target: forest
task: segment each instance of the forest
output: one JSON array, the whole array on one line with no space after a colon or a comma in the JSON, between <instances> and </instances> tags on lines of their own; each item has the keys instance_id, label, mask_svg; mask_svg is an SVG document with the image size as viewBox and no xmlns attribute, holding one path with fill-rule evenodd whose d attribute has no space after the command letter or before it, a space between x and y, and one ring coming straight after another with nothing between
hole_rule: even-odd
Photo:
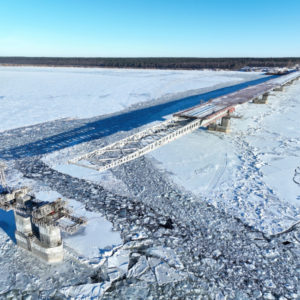
<instances>
[{"instance_id":1,"label":"forest","mask_svg":"<svg viewBox=\"0 0 300 300\"><path fill-rule=\"evenodd\" d=\"M293 67L297 64L300 64L300 57L265 58L182 58L178 57L174 58L163 57L135 58L113 58L103 57L95 58L73 57L0 57L0 65L36 66L43 66L88 67L126 68L138 68L161 69L188 69L192 70L205 69L219 69L238 70L246 66L253 67Z\"/></svg>"}]
</instances>

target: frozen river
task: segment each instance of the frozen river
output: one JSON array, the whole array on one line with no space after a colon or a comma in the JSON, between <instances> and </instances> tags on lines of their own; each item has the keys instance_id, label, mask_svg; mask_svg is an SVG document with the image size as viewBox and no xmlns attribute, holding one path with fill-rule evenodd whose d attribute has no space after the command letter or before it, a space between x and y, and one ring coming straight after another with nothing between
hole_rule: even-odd
<instances>
[{"instance_id":1,"label":"frozen river","mask_svg":"<svg viewBox=\"0 0 300 300\"><path fill-rule=\"evenodd\" d=\"M235 72L191 71L119 70L62 68L0 68L0 105L1 109L0 158L6 160L9 166L8 179L10 185L30 185L40 198L62 196L90 220L90 228L73 238L66 237L66 260L62 265L48 267L16 247L12 238L11 215L0 214L0 266L5 276L0 275L0 297L33 294L42 299L56 296L62 298L97 297L101 295L106 299L132 298L156 299L164 295L169 299L183 298L198 299L202 297L247 299L276 297L297 298L299 282L296 265L299 260L299 232L297 228L287 233L275 235L296 222L299 215L297 186L290 187L294 181L290 174L297 167L299 142L297 113L300 104L298 84L290 87L284 93L272 95L269 105L263 106L248 104L238 107L238 112L244 118L233 120L231 135L213 134L200 130L132 162L101 174L66 165L68 159L133 133L143 126L148 126L168 115L208 99L266 80L261 74ZM283 102L288 103L283 111L279 103ZM279 186L278 182L284 177L287 182Z\"/></svg>"}]
</instances>

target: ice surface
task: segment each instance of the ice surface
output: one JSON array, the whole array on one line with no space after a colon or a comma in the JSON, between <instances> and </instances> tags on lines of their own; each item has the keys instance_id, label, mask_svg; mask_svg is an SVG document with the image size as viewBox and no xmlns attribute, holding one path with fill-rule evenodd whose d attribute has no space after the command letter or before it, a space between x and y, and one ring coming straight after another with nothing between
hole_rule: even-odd
<instances>
[{"instance_id":1,"label":"ice surface","mask_svg":"<svg viewBox=\"0 0 300 300\"><path fill-rule=\"evenodd\" d=\"M130 251L128 250L123 249L119 249L111 256L107 258L108 275L111 281L114 280L127 273L128 268Z\"/></svg>"},{"instance_id":2,"label":"ice surface","mask_svg":"<svg viewBox=\"0 0 300 300\"><path fill-rule=\"evenodd\" d=\"M149 155L156 159L158 168L169 172L172 179L180 186L200 196L200 198L233 215L237 216L245 222L269 234L279 232L288 228L299 220L300 204L300 186L297 182L297 169L300 165L300 137L299 133L300 123L299 115L300 107L300 84L288 88L285 93L275 93L269 97L269 105L257 105L250 103L237 107L236 114L241 115L242 119L232 119L232 133L227 135L200 130L194 132L156 150Z\"/></svg>"},{"instance_id":3,"label":"ice surface","mask_svg":"<svg viewBox=\"0 0 300 300\"><path fill-rule=\"evenodd\" d=\"M118 232L112 231L112 224L103 217L99 216L99 214L85 211L82 207L79 207L78 202L70 201L70 204L73 208L77 215L86 217L88 221L87 225L83 229L83 231L79 231L77 234L71 235L64 234L63 239L66 244L80 254L85 257L90 258L95 258L99 257L99 261L102 258L106 251L111 251L115 247L123 243Z\"/></svg>"},{"instance_id":4,"label":"ice surface","mask_svg":"<svg viewBox=\"0 0 300 300\"><path fill-rule=\"evenodd\" d=\"M170 268L166 263L162 262L155 268L155 274L159 285L162 285L167 283L179 281L183 279L182 273L174 268Z\"/></svg>"},{"instance_id":5,"label":"ice surface","mask_svg":"<svg viewBox=\"0 0 300 300\"><path fill-rule=\"evenodd\" d=\"M243 119L233 119L232 133L227 135L199 130L176 141L144 157L107 172L101 173L66 164L68 159L135 131L145 123L133 122L125 129L117 124L119 117L114 122L115 131L109 131L110 121L102 123L107 134L99 135L75 146L72 142L80 132L75 130L70 142L56 148L55 143L67 137L71 129L85 124L85 120L56 121L28 128L22 128L7 132L3 130L64 117L90 117L127 109L134 113L129 116L135 117L136 107L142 108L157 100L155 104L210 90L239 82L259 78L258 74L231 72L85 69L67 68L0 68L0 120L1 153L9 160L8 185L30 185L40 200L51 201L62 195L68 200L76 215L88 218L87 226L72 236L64 235L66 258L60 266L47 266L15 245L10 237L12 216L0 214L0 298L17 295L36 295L42 299L60 298L85 299L104 297L108 299L150 299L169 298L191 299L212 297L238 299L277 295L282 295L295 300L298 281L296 266L299 256L299 230L267 239L259 232L243 225L248 224L267 233L279 233L299 220L297 185L300 180L299 159L299 122L296 115L299 110L299 85L290 87L284 92L271 97L268 105L245 104L237 108L237 114L242 115ZM166 104L155 120L162 118L168 110ZM153 155L157 165L163 172L153 166ZM61 138L53 139L58 133L63 133ZM165 226L170 217L172 226ZM112 224L121 232L112 231ZM217 206L217 210L204 202ZM229 215L237 216L241 223Z\"/></svg>"},{"instance_id":6,"label":"ice surface","mask_svg":"<svg viewBox=\"0 0 300 300\"><path fill-rule=\"evenodd\" d=\"M137 263L129 270L127 278L133 277L137 277L141 276L149 270L149 265L145 256L140 256Z\"/></svg>"},{"instance_id":7,"label":"ice surface","mask_svg":"<svg viewBox=\"0 0 300 300\"><path fill-rule=\"evenodd\" d=\"M217 84L238 82L246 77L252 79L254 74L247 74L239 72L216 71L183 71L161 70L140 70L84 68L12 67L0 67L0 103L1 107L0 114L0 131L44 122L61 118L85 118L107 114L122 110L134 104L164 97L170 97L179 93L206 87L211 87Z\"/></svg>"}]
</instances>

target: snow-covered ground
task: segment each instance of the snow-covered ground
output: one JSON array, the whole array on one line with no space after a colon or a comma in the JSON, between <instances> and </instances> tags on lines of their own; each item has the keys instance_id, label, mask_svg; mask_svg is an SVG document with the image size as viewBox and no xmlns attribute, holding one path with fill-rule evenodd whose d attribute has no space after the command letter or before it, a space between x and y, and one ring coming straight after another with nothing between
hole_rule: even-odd
<instances>
[{"instance_id":1,"label":"snow-covered ground","mask_svg":"<svg viewBox=\"0 0 300 300\"><path fill-rule=\"evenodd\" d=\"M285 230L300 220L300 187L299 183L300 149L300 136L299 132L300 124L299 114L300 108L300 83L290 87L284 92L275 92L270 96L268 105L257 105L249 103L238 106L235 113L242 118L232 119L231 134L214 133L204 130L198 130L149 154L157 161L156 166L169 172L172 179L180 186L200 196L200 198L227 212L236 216L248 224L268 234L273 234Z\"/></svg>"},{"instance_id":2,"label":"snow-covered ground","mask_svg":"<svg viewBox=\"0 0 300 300\"><path fill-rule=\"evenodd\" d=\"M259 77L258 74L221 71L183 71L161 70L145 70L69 68L11 67L0 67L0 131L36 124L61 118L85 118L112 113L125 109L135 104L162 98L176 98L177 94L189 92L194 94L197 90L222 84L224 86Z\"/></svg>"},{"instance_id":3,"label":"snow-covered ground","mask_svg":"<svg viewBox=\"0 0 300 300\"><path fill-rule=\"evenodd\" d=\"M262 77L261 74L219 71L138 70L14 67L0 67L0 151L10 167L7 173L9 185L30 185L39 200L52 201L63 195L78 216L85 216L88 222L86 227L73 236L63 234L67 260L59 266L48 267L15 246L13 236L14 230L13 213L0 211L0 296L13 296L16 290L23 295L36 293L46 299L56 296L63 299L85 299L101 297L111 287L107 300L112 295L118 299L120 293L133 299L144 298L152 291L155 299L165 292L172 291L177 297L177 291L191 292L192 298L198 293L211 296L211 290L220 289L219 298L228 291L238 299L242 299L239 289L253 296L252 289L263 289L254 292L269 298L269 291L283 290L292 300L296 294L295 270L286 265L287 261L294 263L299 256L279 243L262 238L260 232L251 230L242 224L248 224L267 234L278 233L299 221L300 197L300 140L297 113L300 108L300 84L289 87L285 92L273 94L266 105L245 104L236 108L242 119L232 119L232 132L228 135L198 130L133 162L137 169L142 162L146 171L119 167L120 177L113 170L102 173L67 164L68 159L89 150L137 130L134 126L123 129L120 125L115 132L76 143L71 143L82 130L72 131L74 127L88 124L89 120L69 120L44 124L48 121L63 118L86 118L127 111L169 101ZM142 176L152 176L158 192L153 199L150 189L142 184L151 182ZM257 282L247 283L249 273L258 269ZM108 121L99 124L97 130L105 133L112 124ZM280 268L283 278L274 275ZM212 209L204 203L212 204L220 210ZM146 117L137 113L129 116ZM151 126L148 121L139 125ZM64 137L71 142L63 144ZM16 129L30 124L35 126ZM127 182L123 176L132 178ZM161 187L164 183L168 185L165 189ZM238 217L242 223L230 216ZM285 266L292 275L286 273ZM93 124L88 129L91 133ZM61 147L55 148L57 142Z\"/></svg>"}]
</instances>

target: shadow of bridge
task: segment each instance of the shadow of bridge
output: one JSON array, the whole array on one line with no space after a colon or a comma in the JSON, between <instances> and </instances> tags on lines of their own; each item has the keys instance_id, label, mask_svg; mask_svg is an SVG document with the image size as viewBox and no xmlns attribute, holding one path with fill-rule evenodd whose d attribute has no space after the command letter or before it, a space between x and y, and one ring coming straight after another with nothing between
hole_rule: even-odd
<instances>
[{"instance_id":1,"label":"shadow of bridge","mask_svg":"<svg viewBox=\"0 0 300 300\"><path fill-rule=\"evenodd\" d=\"M263 78L250 81L201 94L167 102L115 115L97 119L92 118L92 121L86 123L80 127L23 145L0 151L0 158L6 160L19 159L39 155L46 154L82 143L106 137L111 135L120 131L128 131L154 121L163 120L163 117L199 104L200 100L208 101L208 100L228 94L244 88L268 81L277 76L270 76Z\"/></svg>"}]
</instances>

